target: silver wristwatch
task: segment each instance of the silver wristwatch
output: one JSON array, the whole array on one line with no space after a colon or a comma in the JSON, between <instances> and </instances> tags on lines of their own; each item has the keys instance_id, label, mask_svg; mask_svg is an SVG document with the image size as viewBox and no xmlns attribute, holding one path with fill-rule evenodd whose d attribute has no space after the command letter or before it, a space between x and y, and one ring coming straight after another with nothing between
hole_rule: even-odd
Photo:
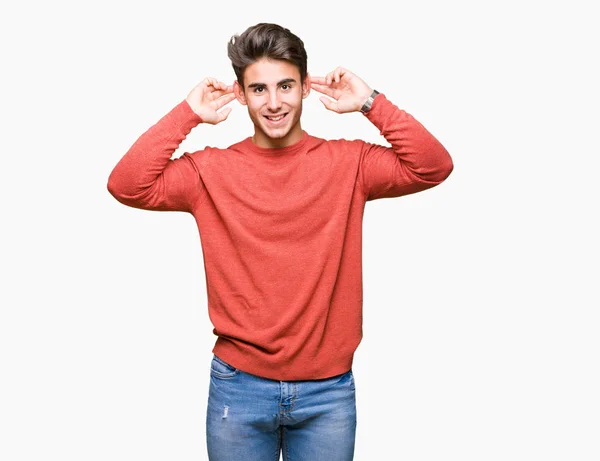
<instances>
[{"instance_id":1,"label":"silver wristwatch","mask_svg":"<svg viewBox=\"0 0 600 461\"><path fill-rule=\"evenodd\" d=\"M364 114L368 112L371 108L371 106L375 98L379 93L377 90L373 90L372 94L370 96L360 109L360 111Z\"/></svg>"}]
</instances>

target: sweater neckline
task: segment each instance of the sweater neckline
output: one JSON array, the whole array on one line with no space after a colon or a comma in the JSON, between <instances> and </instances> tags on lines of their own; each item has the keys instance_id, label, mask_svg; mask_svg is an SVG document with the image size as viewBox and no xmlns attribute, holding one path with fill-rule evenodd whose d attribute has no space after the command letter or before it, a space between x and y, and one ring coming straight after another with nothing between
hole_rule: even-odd
<instances>
[{"instance_id":1,"label":"sweater neckline","mask_svg":"<svg viewBox=\"0 0 600 461\"><path fill-rule=\"evenodd\" d=\"M295 154L304 148L309 140L309 136L307 132L303 130L301 139L295 143L291 145L283 147L270 147L272 148L261 147L257 145L252 141L252 137L249 137L242 141L242 147L247 149L256 154L267 157L286 157Z\"/></svg>"}]
</instances>

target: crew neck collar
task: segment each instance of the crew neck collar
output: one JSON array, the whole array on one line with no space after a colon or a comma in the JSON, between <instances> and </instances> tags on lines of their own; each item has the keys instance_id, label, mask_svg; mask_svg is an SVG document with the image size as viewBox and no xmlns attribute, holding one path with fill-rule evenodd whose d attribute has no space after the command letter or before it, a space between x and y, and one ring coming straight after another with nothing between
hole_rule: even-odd
<instances>
[{"instance_id":1,"label":"crew neck collar","mask_svg":"<svg viewBox=\"0 0 600 461\"><path fill-rule=\"evenodd\" d=\"M268 157L277 157L288 156L297 152L304 148L308 141L309 137L306 131L303 130L301 139L295 143L288 146L267 148L258 146L252 141L252 137L249 137L242 141L242 146L256 154Z\"/></svg>"}]
</instances>

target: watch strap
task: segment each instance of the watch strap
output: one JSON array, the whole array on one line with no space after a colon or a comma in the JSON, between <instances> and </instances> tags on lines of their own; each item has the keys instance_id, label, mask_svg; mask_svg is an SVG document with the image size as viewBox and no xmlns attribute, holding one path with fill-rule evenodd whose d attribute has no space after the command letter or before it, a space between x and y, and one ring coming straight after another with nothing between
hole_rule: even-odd
<instances>
[{"instance_id":1,"label":"watch strap","mask_svg":"<svg viewBox=\"0 0 600 461\"><path fill-rule=\"evenodd\" d=\"M375 98L379 93L377 90L373 90L372 94L370 95L368 99L363 105L360 109L360 110L363 114L368 112L371 108L371 106Z\"/></svg>"}]
</instances>

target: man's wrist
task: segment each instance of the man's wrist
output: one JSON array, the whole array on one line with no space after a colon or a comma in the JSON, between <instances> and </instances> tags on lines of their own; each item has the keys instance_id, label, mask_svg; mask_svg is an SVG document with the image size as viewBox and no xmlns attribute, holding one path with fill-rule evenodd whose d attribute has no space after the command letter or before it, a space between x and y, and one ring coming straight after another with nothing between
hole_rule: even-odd
<instances>
[{"instance_id":1,"label":"man's wrist","mask_svg":"<svg viewBox=\"0 0 600 461\"><path fill-rule=\"evenodd\" d=\"M380 94L377 90L373 90L373 91L365 103L361 106L360 111L364 114L365 114L370 111L373 102L375 98L378 94Z\"/></svg>"}]
</instances>

